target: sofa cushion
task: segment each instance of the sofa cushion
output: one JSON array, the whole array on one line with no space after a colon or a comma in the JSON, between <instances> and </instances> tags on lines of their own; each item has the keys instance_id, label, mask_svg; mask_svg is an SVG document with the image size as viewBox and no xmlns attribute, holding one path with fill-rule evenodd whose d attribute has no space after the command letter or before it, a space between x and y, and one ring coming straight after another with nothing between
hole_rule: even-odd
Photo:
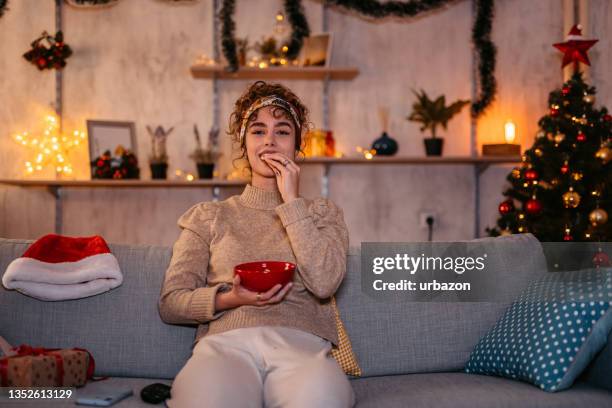
<instances>
[{"instance_id":1,"label":"sofa cushion","mask_svg":"<svg viewBox=\"0 0 612 408\"><path fill-rule=\"evenodd\" d=\"M347 275L337 295L339 309L364 376L399 374L438 371L451 371L463 369L474 347L482 336L491 328L509 305L508 296L498 302L408 302L400 300L380 302L362 293L360 250L355 246L349 252ZM517 282L524 282L523 276L530 277L546 269L546 261L539 241L531 234L516 234L494 238L478 239L479 247L490 253L487 269L502 276L510 274L515 276ZM518 290L507 285L504 289L514 294Z\"/></svg>"},{"instance_id":2,"label":"sofa cushion","mask_svg":"<svg viewBox=\"0 0 612 408\"><path fill-rule=\"evenodd\" d=\"M612 327L612 313L609 293L612 289L612 268L592 269L567 272L550 272L543 278L533 283L511 306L500 320L481 340L474 350L465 368L466 372L504 376L528 381L547 391L559 391L569 387L606 343Z\"/></svg>"},{"instance_id":3,"label":"sofa cushion","mask_svg":"<svg viewBox=\"0 0 612 408\"><path fill-rule=\"evenodd\" d=\"M548 407L561 408L578 407L601 408L612 406L612 393L585 383L578 383L568 390L557 393L546 393L528 383L495 377L454 372L456 373L427 373L363 378L351 380L357 401L356 408L428 407L477 408L527 408L534 407L543 408Z\"/></svg>"},{"instance_id":4,"label":"sofa cushion","mask_svg":"<svg viewBox=\"0 0 612 408\"><path fill-rule=\"evenodd\" d=\"M27 344L52 348L82 347L90 351L96 360L96 375L162 378L173 378L191 355L191 347L195 334L195 327L168 325L161 320L157 307L162 279L170 259L171 247L117 245L109 244L112 253L116 256L124 276L123 284L113 290L97 295L75 300L52 302L38 300L0 286L0 332L12 345ZM11 260L21 255L33 240L0 239L0 271L4 271Z\"/></svg>"}]
</instances>

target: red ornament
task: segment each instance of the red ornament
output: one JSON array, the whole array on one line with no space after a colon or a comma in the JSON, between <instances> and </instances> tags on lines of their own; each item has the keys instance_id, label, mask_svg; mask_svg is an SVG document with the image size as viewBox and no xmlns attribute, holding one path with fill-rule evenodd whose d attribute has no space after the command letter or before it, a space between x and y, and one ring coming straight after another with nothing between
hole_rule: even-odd
<instances>
[{"instance_id":1,"label":"red ornament","mask_svg":"<svg viewBox=\"0 0 612 408\"><path fill-rule=\"evenodd\" d=\"M512 200L509 199L499 204L498 211L499 209L500 214L504 215L514 210L514 205Z\"/></svg>"},{"instance_id":2,"label":"red ornament","mask_svg":"<svg viewBox=\"0 0 612 408\"><path fill-rule=\"evenodd\" d=\"M568 95L570 91L570 87L568 86L564 86L562 89L562 95L566 96Z\"/></svg>"},{"instance_id":3,"label":"red ornament","mask_svg":"<svg viewBox=\"0 0 612 408\"><path fill-rule=\"evenodd\" d=\"M525 179L530 180L535 180L538 178L538 174L536 170L532 169L529 169L525 171Z\"/></svg>"},{"instance_id":4,"label":"red ornament","mask_svg":"<svg viewBox=\"0 0 612 408\"><path fill-rule=\"evenodd\" d=\"M541 212L542 208L542 205L540 201L536 199L529 199L525 204L525 208L526 212L532 215L535 215Z\"/></svg>"},{"instance_id":5,"label":"red ornament","mask_svg":"<svg viewBox=\"0 0 612 408\"><path fill-rule=\"evenodd\" d=\"M558 116L559 112L559 109L554 107L551 107L550 111L550 115L554 117Z\"/></svg>"},{"instance_id":6,"label":"red ornament","mask_svg":"<svg viewBox=\"0 0 612 408\"><path fill-rule=\"evenodd\" d=\"M590 62L588 58L587 51L599 40L585 40L583 39L580 25L574 25L570 31L565 42L553 44L554 47L564 53L562 64L562 68L573 62L577 65L579 61L585 64L590 66Z\"/></svg>"},{"instance_id":7,"label":"red ornament","mask_svg":"<svg viewBox=\"0 0 612 408\"><path fill-rule=\"evenodd\" d=\"M610 260L608 256L605 252L597 252L592 259L593 265L599 267L603 266L606 267L610 266Z\"/></svg>"},{"instance_id":8,"label":"red ornament","mask_svg":"<svg viewBox=\"0 0 612 408\"><path fill-rule=\"evenodd\" d=\"M582 142L584 142L586 140L586 136L583 132L579 132L577 136L577 141Z\"/></svg>"},{"instance_id":9,"label":"red ornament","mask_svg":"<svg viewBox=\"0 0 612 408\"><path fill-rule=\"evenodd\" d=\"M566 174L569 170L569 166L566 164L564 164L562 165L560 170L562 174Z\"/></svg>"},{"instance_id":10,"label":"red ornament","mask_svg":"<svg viewBox=\"0 0 612 408\"><path fill-rule=\"evenodd\" d=\"M563 240L566 241L572 241L573 239L573 237L569 234L566 233L563 237Z\"/></svg>"},{"instance_id":11,"label":"red ornament","mask_svg":"<svg viewBox=\"0 0 612 408\"><path fill-rule=\"evenodd\" d=\"M604 115L603 120L607 122L608 122L612 121L612 115L608 114Z\"/></svg>"}]
</instances>

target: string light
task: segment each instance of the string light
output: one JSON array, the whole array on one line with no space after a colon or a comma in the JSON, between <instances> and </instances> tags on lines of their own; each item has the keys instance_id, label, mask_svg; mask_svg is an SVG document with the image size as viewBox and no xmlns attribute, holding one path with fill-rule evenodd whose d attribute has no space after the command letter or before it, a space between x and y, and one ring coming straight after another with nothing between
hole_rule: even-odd
<instances>
[{"instance_id":1,"label":"string light","mask_svg":"<svg viewBox=\"0 0 612 408\"><path fill-rule=\"evenodd\" d=\"M369 150L364 149L360 146L356 146L356 151L361 153L363 154L365 159L370 160L376 155L376 150L374 149L367 149Z\"/></svg>"},{"instance_id":2,"label":"string light","mask_svg":"<svg viewBox=\"0 0 612 408\"><path fill-rule=\"evenodd\" d=\"M45 128L40 137L33 136L27 131L14 135L13 140L17 143L31 150L34 158L24 162L25 174L30 175L36 172L40 172L46 167L51 166L55 169L56 175L64 174L68 175L73 173L73 167L68 158L69 151L81 145L81 143L85 138L85 132L75 130L70 136L64 134L60 134L59 127L59 118L55 115L47 115L45 119Z\"/></svg>"}]
</instances>

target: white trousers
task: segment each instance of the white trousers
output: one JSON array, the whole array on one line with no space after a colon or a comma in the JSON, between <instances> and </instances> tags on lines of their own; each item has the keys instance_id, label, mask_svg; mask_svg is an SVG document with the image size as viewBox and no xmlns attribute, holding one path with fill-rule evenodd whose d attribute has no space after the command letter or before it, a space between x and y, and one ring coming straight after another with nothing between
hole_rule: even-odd
<instances>
[{"instance_id":1,"label":"white trousers","mask_svg":"<svg viewBox=\"0 0 612 408\"><path fill-rule=\"evenodd\" d=\"M170 399L166 400L166 405L171 408L209 407L220 408L295 408L302 407L349 408L355 405L355 394L347 377L330 353L332 344L327 340L305 331L282 326L261 326L235 329L203 337L196 344L190 358L174 379Z\"/></svg>"}]
</instances>

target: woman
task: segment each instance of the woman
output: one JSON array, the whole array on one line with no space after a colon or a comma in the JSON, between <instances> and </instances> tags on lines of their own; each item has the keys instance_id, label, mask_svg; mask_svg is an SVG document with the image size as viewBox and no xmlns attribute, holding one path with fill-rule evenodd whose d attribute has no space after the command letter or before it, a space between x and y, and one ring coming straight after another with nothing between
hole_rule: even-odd
<instances>
[{"instance_id":1,"label":"woman","mask_svg":"<svg viewBox=\"0 0 612 408\"><path fill-rule=\"evenodd\" d=\"M238 145L251 170L252 178L241 193L219 202L200 202L189 209L177 220L182 232L173 247L172 259L166 272L159 300L160 315L165 322L177 324L198 324L192 355L175 379L167 406L174 407L352 407L356 401L350 383L330 352L332 345L338 343L331 298L345 277L348 246L348 233L342 210L325 198L307 199L298 195L300 168L294 161L308 127L308 110L294 93L282 85L256 81L236 102L228 133ZM279 285L264 293L251 292L241 285L239 276L233 273L235 264L258 260L278 260L296 263L297 267L294 280L283 287Z\"/></svg>"}]
</instances>

